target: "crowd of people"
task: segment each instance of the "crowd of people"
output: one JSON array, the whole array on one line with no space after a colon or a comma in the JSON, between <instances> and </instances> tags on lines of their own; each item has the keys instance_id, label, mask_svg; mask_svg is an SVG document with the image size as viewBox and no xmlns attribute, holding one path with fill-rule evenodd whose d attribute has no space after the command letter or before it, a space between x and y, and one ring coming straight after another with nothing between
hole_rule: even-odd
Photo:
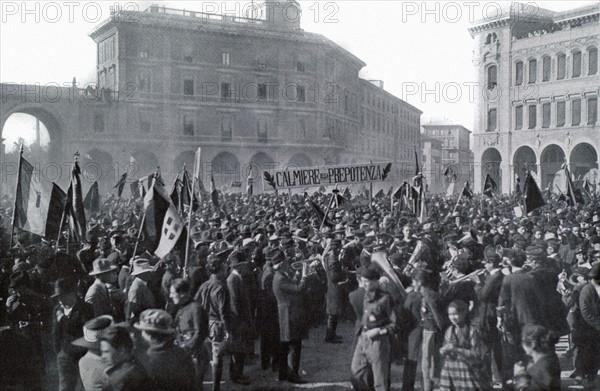
<instances>
[{"instance_id":1,"label":"crowd of people","mask_svg":"<svg viewBox=\"0 0 600 391\"><path fill-rule=\"evenodd\" d=\"M163 259L152 255L156 246L141 225L145 211L142 202L107 200L99 212L88 215L87 231L82 244L43 238L18 230L10 242L12 206L8 200L3 204L2 265L0 276L0 357L0 381L3 389L40 389L47 387L49 362L55 361L60 381L50 389L75 390L79 383L86 390L202 390L206 383L218 391L223 381L231 381L237 390L253 384L245 369L248 358L257 357L263 370L276 372L276 382L328 381L301 377L302 343L311 328L326 324L325 343L353 345L348 377L355 390L390 390L392 380L402 382L402 390L410 391L420 384L422 390L490 390L495 384L505 390L560 390L561 365L554 349L559 337L569 335L574 368L571 378L591 390L600 387L596 379L600 364L600 204L595 196L587 205L572 205L552 199L543 207L521 217L516 217L514 196L461 198L429 195L426 220L390 202L390 198L359 195L331 205L332 193L316 192L312 194L219 194L219 208L209 198L193 211L188 252L185 239ZM338 321L355 318L353 342L338 336ZM391 379L391 365L403 366L402 379ZM230 376L222 378L225 366Z\"/></svg>"}]
</instances>

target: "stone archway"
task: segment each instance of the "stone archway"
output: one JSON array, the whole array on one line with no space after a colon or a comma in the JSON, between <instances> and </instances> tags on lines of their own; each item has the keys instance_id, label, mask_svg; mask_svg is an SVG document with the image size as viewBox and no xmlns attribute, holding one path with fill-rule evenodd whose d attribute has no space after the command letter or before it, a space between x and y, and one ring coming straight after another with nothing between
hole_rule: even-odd
<instances>
[{"instance_id":1,"label":"stone archway","mask_svg":"<svg viewBox=\"0 0 600 391\"><path fill-rule=\"evenodd\" d=\"M522 189L525 182L526 175L527 171L531 171L537 178L537 159L535 153L531 147L527 146L523 146L517 149L513 157L513 167L514 171L515 179L519 179L521 188Z\"/></svg>"},{"instance_id":2,"label":"stone archway","mask_svg":"<svg viewBox=\"0 0 600 391\"><path fill-rule=\"evenodd\" d=\"M541 171L541 179L540 177L541 184L540 188L545 189L554 182L555 175L562 167L566 161L565 154L562 148L554 144L549 145L542 151L540 159Z\"/></svg>"},{"instance_id":3,"label":"stone archway","mask_svg":"<svg viewBox=\"0 0 600 391\"><path fill-rule=\"evenodd\" d=\"M159 161L155 154L145 149L137 149L132 152L129 163L134 167L127 171L134 177L144 177L151 174L155 173L157 169L160 165ZM161 171L165 169L163 168Z\"/></svg>"},{"instance_id":4,"label":"stone archway","mask_svg":"<svg viewBox=\"0 0 600 391\"><path fill-rule=\"evenodd\" d=\"M588 143L583 142L576 145L573 149L570 155L570 169L572 176L575 180L581 180L592 170L598 168L598 154L594 147Z\"/></svg>"},{"instance_id":5,"label":"stone archway","mask_svg":"<svg viewBox=\"0 0 600 391\"><path fill-rule=\"evenodd\" d=\"M186 169L190 175L194 175L193 174L195 159L195 151L186 151L179 154L175 159L172 168L173 172L180 173L183 169L184 164Z\"/></svg>"},{"instance_id":6,"label":"stone archway","mask_svg":"<svg viewBox=\"0 0 600 391\"><path fill-rule=\"evenodd\" d=\"M211 165L210 172L212 172L217 189L220 190L223 185L230 186L233 182L237 182L241 181L241 172L240 174L241 167L238 158L233 154L229 152L221 152L212 160ZM210 187L210 178L207 178L206 185L207 191Z\"/></svg>"},{"instance_id":7,"label":"stone archway","mask_svg":"<svg viewBox=\"0 0 600 391\"><path fill-rule=\"evenodd\" d=\"M484 151L481 161L482 167L481 174L481 187L480 191L483 191L483 187L485 183L485 179L487 174L494 180L497 186L498 191L501 191L502 187L502 173L501 168L502 158L500 153L497 149L493 148L489 148Z\"/></svg>"}]
</instances>

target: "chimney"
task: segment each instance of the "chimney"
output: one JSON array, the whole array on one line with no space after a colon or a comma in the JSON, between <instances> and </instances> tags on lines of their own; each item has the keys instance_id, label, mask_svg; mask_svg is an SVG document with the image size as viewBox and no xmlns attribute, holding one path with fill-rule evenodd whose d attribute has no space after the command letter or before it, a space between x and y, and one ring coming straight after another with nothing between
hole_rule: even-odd
<instances>
[{"instance_id":1,"label":"chimney","mask_svg":"<svg viewBox=\"0 0 600 391\"><path fill-rule=\"evenodd\" d=\"M295 30L300 29L301 12L302 13L300 5L296 0L265 0L266 12L266 22L277 28Z\"/></svg>"}]
</instances>

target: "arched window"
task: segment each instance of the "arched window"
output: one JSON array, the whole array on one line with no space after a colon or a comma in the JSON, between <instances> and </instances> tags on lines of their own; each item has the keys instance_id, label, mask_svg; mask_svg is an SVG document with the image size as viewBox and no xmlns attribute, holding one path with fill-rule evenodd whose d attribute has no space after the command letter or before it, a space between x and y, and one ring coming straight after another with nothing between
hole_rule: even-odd
<instances>
[{"instance_id":1,"label":"arched window","mask_svg":"<svg viewBox=\"0 0 600 391\"><path fill-rule=\"evenodd\" d=\"M588 50L588 75L596 75L598 72L598 48L594 47L590 47Z\"/></svg>"},{"instance_id":2,"label":"arched window","mask_svg":"<svg viewBox=\"0 0 600 391\"><path fill-rule=\"evenodd\" d=\"M490 90L496 87L497 83L497 67L496 65L492 65L488 67L487 76L487 86Z\"/></svg>"},{"instance_id":3,"label":"arched window","mask_svg":"<svg viewBox=\"0 0 600 391\"><path fill-rule=\"evenodd\" d=\"M545 55L542 60L543 64L542 82L545 82L550 80L551 74L551 57L547 55Z\"/></svg>"},{"instance_id":4,"label":"arched window","mask_svg":"<svg viewBox=\"0 0 600 391\"><path fill-rule=\"evenodd\" d=\"M515 63L515 85L522 85L523 83L523 62L521 61L519 61Z\"/></svg>"},{"instance_id":5,"label":"arched window","mask_svg":"<svg viewBox=\"0 0 600 391\"><path fill-rule=\"evenodd\" d=\"M557 56L557 79L560 80L564 79L566 75L566 55L563 53L559 53Z\"/></svg>"},{"instance_id":6,"label":"arched window","mask_svg":"<svg viewBox=\"0 0 600 391\"><path fill-rule=\"evenodd\" d=\"M572 52L572 76L573 78L582 76L581 75L582 65L582 55L581 51L577 50Z\"/></svg>"},{"instance_id":7,"label":"arched window","mask_svg":"<svg viewBox=\"0 0 600 391\"><path fill-rule=\"evenodd\" d=\"M530 59L528 65L528 83L531 84L536 83L537 79L537 60L535 59Z\"/></svg>"}]
</instances>

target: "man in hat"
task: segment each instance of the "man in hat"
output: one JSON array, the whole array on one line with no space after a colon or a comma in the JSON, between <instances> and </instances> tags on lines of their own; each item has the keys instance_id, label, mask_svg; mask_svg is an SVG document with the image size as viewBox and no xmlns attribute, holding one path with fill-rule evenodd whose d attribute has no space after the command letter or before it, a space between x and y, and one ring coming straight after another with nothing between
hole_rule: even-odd
<instances>
[{"instance_id":1,"label":"man in hat","mask_svg":"<svg viewBox=\"0 0 600 391\"><path fill-rule=\"evenodd\" d=\"M586 332L585 349L579 353L584 355L586 365L579 371L583 377L584 385L593 388L597 377L597 373L600 368L600 263L595 263L588 275L591 280L581 290L579 301L579 306L582 317L586 324L587 334Z\"/></svg>"},{"instance_id":2,"label":"man in hat","mask_svg":"<svg viewBox=\"0 0 600 391\"><path fill-rule=\"evenodd\" d=\"M212 372L213 384L212 391L219 391L223 368L223 357L226 352L231 328L231 310L229 304L229 292L225 281L228 274L228 266L225 260L214 254L208 256L206 268L210 275L209 279L201 285L195 297L195 301L199 302L202 307L208 314L209 330L209 336L212 346Z\"/></svg>"},{"instance_id":3,"label":"man in hat","mask_svg":"<svg viewBox=\"0 0 600 391\"><path fill-rule=\"evenodd\" d=\"M153 384L152 389L161 390L174 390L195 391L195 385L194 366L190 354L181 347L174 345L176 332L173 326L173 319L166 311L159 309L147 309L140 314L139 321L133 326L141 332L142 338L150 345L140 360L148 373Z\"/></svg>"},{"instance_id":4,"label":"man in hat","mask_svg":"<svg viewBox=\"0 0 600 391\"><path fill-rule=\"evenodd\" d=\"M127 328L121 326L111 325L100 334L100 348L102 356L102 360L107 367L102 378L102 390L112 390L117 391L133 390L140 391L153 389L153 383L151 382L147 372L141 364L135 357L133 353L133 341Z\"/></svg>"},{"instance_id":5,"label":"man in hat","mask_svg":"<svg viewBox=\"0 0 600 391\"><path fill-rule=\"evenodd\" d=\"M88 274L95 278L94 283L89 287L85 296L85 301L93 306L94 316L109 315L117 322L121 322L125 319L124 308L125 299L118 287L118 267L112 264L108 259L98 258L93 263L92 271Z\"/></svg>"},{"instance_id":6,"label":"man in hat","mask_svg":"<svg viewBox=\"0 0 600 391\"><path fill-rule=\"evenodd\" d=\"M325 338L325 343L341 343L342 338L336 334L339 317L346 301L347 294L345 290L344 282L348 281L340 261L341 239L333 239L330 243L329 251L326 251L323 266L326 272L327 278L326 310L327 316L327 328Z\"/></svg>"},{"instance_id":7,"label":"man in hat","mask_svg":"<svg viewBox=\"0 0 600 391\"><path fill-rule=\"evenodd\" d=\"M85 354L85 350L76 346L72 345L72 342L83 335L83 327L86 322L94 317L92 306L81 299L77 296L77 284L75 280L68 278L61 278L56 281L54 297L59 303L54 309L54 323L52 337L54 348L57 355L57 365L59 377L59 390L75 390L76 385L79 377L78 366L79 359Z\"/></svg>"},{"instance_id":8,"label":"man in hat","mask_svg":"<svg viewBox=\"0 0 600 391\"><path fill-rule=\"evenodd\" d=\"M502 272L500 256L497 254L494 246L487 246L484 250L484 256L483 265L485 269L485 281L477 276L477 283L475 290L479 304L476 311L476 317L485 350L485 364L488 375L492 375L492 364L493 362L500 371L502 368L502 352L501 337L497 327L497 313L496 309L504 276Z\"/></svg>"},{"instance_id":9,"label":"man in hat","mask_svg":"<svg viewBox=\"0 0 600 391\"><path fill-rule=\"evenodd\" d=\"M156 301L154 295L148 285L149 281L153 278L154 268L150 265L149 260L138 256L133 260L133 268L131 274L132 282L128 292L126 308L126 321L132 323L138 318L142 311L147 309L156 308Z\"/></svg>"},{"instance_id":10,"label":"man in hat","mask_svg":"<svg viewBox=\"0 0 600 391\"><path fill-rule=\"evenodd\" d=\"M275 272L272 265L282 263L284 255L281 251L276 251L265 263L262 268L259 278L259 286L256 321L256 327L259 332L260 344L261 366L263 370L271 369L276 370L278 363L279 337L279 327L277 315L277 300L273 291L273 280Z\"/></svg>"},{"instance_id":11,"label":"man in hat","mask_svg":"<svg viewBox=\"0 0 600 391\"><path fill-rule=\"evenodd\" d=\"M357 344L354 351L351 367L352 375L352 385L357 389L390 390L390 377L391 353L390 334L395 332L395 321L391 306L391 300L388 294L379 287L379 274L373 266L366 267L362 266L358 272L365 291L363 302L363 312L361 318L361 328L359 332Z\"/></svg>"},{"instance_id":12,"label":"man in hat","mask_svg":"<svg viewBox=\"0 0 600 391\"><path fill-rule=\"evenodd\" d=\"M299 375L299 369L301 356L302 340L306 338L307 334L306 322L304 316L303 293L305 289L306 278L308 273L308 264L304 262L300 282L294 279L295 272L291 266L290 258L275 254L273 258L273 266L275 273L273 280L273 291L278 304L278 313L280 337L280 359L278 367L279 371L278 381L288 381L294 383L303 383ZM288 368L288 354L290 354L291 347L291 368Z\"/></svg>"},{"instance_id":13,"label":"man in hat","mask_svg":"<svg viewBox=\"0 0 600 391\"><path fill-rule=\"evenodd\" d=\"M92 319L85 323L83 327L83 337L73 341L73 345L87 349L87 353L80 359L78 365L83 387L86 391L95 390L102 391L102 379L107 365L102 361L100 347L100 334L114 323L111 316L107 315L103 315Z\"/></svg>"},{"instance_id":14,"label":"man in hat","mask_svg":"<svg viewBox=\"0 0 600 391\"><path fill-rule=\"evenodd\" d=\"M90 272L93 266L93 262L96 258L96 253L98 246L98 228L97 224L88 223L88 229L86 232L86 242L83 248L77 252L77 257L82 266L86 272Z\"/></svg>"}]
</instances>

